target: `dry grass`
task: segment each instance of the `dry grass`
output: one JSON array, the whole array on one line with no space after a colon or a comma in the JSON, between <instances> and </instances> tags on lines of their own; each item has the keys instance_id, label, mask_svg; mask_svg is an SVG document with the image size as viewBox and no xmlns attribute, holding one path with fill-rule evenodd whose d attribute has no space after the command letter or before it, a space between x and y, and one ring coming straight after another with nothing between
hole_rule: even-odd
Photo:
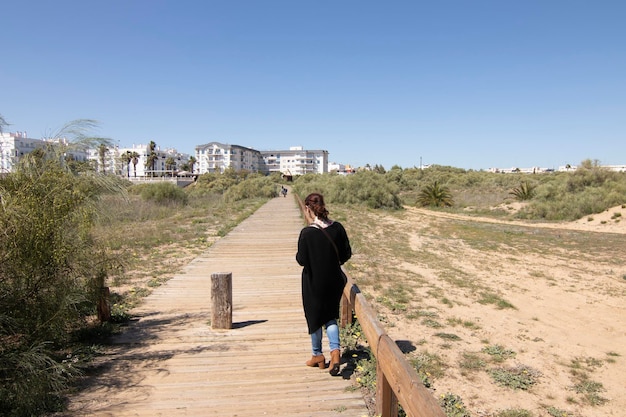
<instances>
[{"instance_id":1,"label":"dry grass","mask_svg":"<svg viewBox=\"0 0 626 417\"><path fill-rule=\"evenodd\" d=\"M626 405L621 378L626 374L623 327L624 323L623 298L626 294L626 234L600 233L499 222L484 222L474 218L412 210L389 212L347 209L338 205L332 214L347 227L355 254L346 267L375 308L388 332L395 340L407 340L413 343L413 356L425 350L444 359L446 370L431 383L438 395L451 393L460 397L472 416L496 416L503 410L524 409L538 416L558 410L564 416L619 416ZM598 366L586 367L584 372L573 372L570 363L580 356L592 357ZM494 346L516 353L496 362L493 355L486 354L484 348Z\"/></svg>"},{"instance_id":2,"label":"dry grass","mask_svg":"<svg viewBox=\"0 0 626 417\"><path fill-rule=\"evenodd\" d=\"M124 314L137 305L156 287L167 281L191 261L251 214L264 203L265 199L252 199L227 203L218 195L209 195L192 199L188 205L174 203L162 204L146 201L135 195L130 195L128 201L118 196L107 196L102 202L102 217L95 233L96 238L106 240L113 251L117 254L124 269L118 276L111 277L107 283L111 289L114 306L113 313Z\"/></svg>"}]
</instances>

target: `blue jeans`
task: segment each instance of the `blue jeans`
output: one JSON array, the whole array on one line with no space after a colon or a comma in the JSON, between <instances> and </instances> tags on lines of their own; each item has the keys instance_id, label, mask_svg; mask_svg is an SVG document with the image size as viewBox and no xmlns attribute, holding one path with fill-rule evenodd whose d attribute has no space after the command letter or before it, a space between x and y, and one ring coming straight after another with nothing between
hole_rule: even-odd
<instances>
[{"instance_id":1,"label":"blue jeans","mask_svg":"<svg viewBox=\"0 0 626 417\"><path fill-rule=\"evenodd\" d=\"M337 321L334 319L328 322L324 325L329 342L330 351L332 351L340 348L339 327L338 329ZM318 330L311 334L312 349L314 357L322 354L322 330L321 326Z\"/></svg>"}]
</instances>

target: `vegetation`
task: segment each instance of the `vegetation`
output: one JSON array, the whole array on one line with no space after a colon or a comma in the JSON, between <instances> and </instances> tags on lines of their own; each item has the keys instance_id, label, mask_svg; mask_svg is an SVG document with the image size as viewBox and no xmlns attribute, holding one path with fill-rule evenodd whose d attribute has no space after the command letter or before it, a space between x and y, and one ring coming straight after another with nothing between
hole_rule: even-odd
<instances>
[{"instance_id":1,"label":"vegetation","mask_svg":"<svg viewBox=\"0 0 626 417\"><path fill-rule=\"evenodd\" d=\"M434 181L433 184L424 186L424 187L420 192L418 198L418 203L422 206L445 207L449 207L453 205L453 200L450 192L448 188L444 186L440 185L438 181Z\"/></svg>"},{"instance_id":2,"label":"vegetation","mask_svg":"<svg viewBox=\"0 0 626 417\"><path fill-rule=\"evenodd\" d=\"M535 186L528 181L523 181L519 186L513 189L510 193L516 200L520 201L524 201L531 200L535 195Z\"/></svg>"},{"instance_id":3,"label":"vegetation","mask_svg":"<svg viewBox=\"0 0 626 417\"><path fill-rule=\"evenodd\" d=\"M109 283L128 284L132 290L111 296L113 322L128 319L128 312L153 287L162 283L186 262L184 257L168 265L161 263L181 247L195 254L225 234L263 202L277 195L281 177L231 171L200 176L195 184L183 190L166 183L135 186L65 161L53 148L24 157L16 172L0 178L0 295L0 413L9 416L36 415L63 408L62 393L98 350L92 337L115 331L111 324L94 321L101 288ZM424 189L447 203L431 204L449 212L491 213L492 208L519 198L510 191L518 188L523 195L533 194L515 216L535 220L570 220L600 212L625 201L626 175L603 170L593 163L583 163L580 169L566 173L537 174L524 186L528 174L498 174L435 166L425 169L393 167L389 172L381 168L352 175L306 175L296 178L292 188L301 196L313 191L322 191L334 212L333 217L347 222L355 251L363 256L358 267L368 268L366 273L355 273L381 304L386 313L420 317L422 311L433 311L413 288L419 288L424 281L417 273L410 276L409 285L389 281L400 270L394 264L382 274L377 265L392 253L401 260L415 256L402 238L401 230L386 230L383 243L371 238L380 213L396 216L404 207L423 203ZM452 288L467 291L469 299L498 308L516 308L511 304L452 266L451 259L432 258L446 271L440 279ZM520 390L531 388L540 375L528 367L502 367L486 370L496 383ZM499 233L501 241L493 241L494 231L487 228L463 229L464 245L495 254L516 232ZM425 384L435 384L445 367L439 355L423 351L408 357ZM375 366L366 350L359 347L360 329L352 328L353 349L357 358L355 373L359 384L371 388L375 383ZM487 357L492 363L511 358L516 354L499 345L488 345L482 352L463 355L464 370L483 371ZM589 404L603 404L602 385L577 372L571 388ZM446 393L441 406L451 407L448 416L469 414L459 396ZM430 299L437 300L444 309L462 302L436 288L426 288ZM452 332L435 330L444 341L468 340L462 330L475 328L470 321ZM517 252L542 247L536 236L522 236L515 243ZM148 286L139 287L123 272L128 268L150 277ZM442 316L442 320L427 319L425 327L436 329L460 323ZM76 139L89 139L82 129L74 129ZM136 169L135 157L129 154L123 158ZM584 244L571 237L569 250ZM524 415L524 410L504 410L511 415ZM454 235L444 225L436 233ZM428 251L420 254L429 261Z\"/></svg>"},{"instance_id":4,"label":"vegetation","mask_svg":"<svg viewBox=\"0 0 626 417\"><path fill-rule=\"evenodd\" d=\"M0 230L4 236L0 240L0 411L6 416L34 415L60 406L59 391L70 378L80 372L79 363L62 360L72 342L72 333L85 324L85 316L94 313L99 299L103 277L117 274L117 263L101 243L93 239L90 233L97 216L96 202L104 193L123 192L120 183L110 178L87 172L77 176L68 170L53 148L35 151L22 158L15 173L0 177Z\"/></svg>"},{"instance_id":5,"label":"vegetation","mask_svg":"<svg viewBox=\"0 0 626 417\"><path fill-rule=\"evenodd\" d=\"M179 259L169 252L177 247L192 251L204 250L217 237L225 234L270 197L277 195L277 178L243 173L214 175L216 182L227 183L228 187L209 189L206 177L185 191L169 183L144 184L133 186L121 179L102 174L102 161L96 170L86 164L73 164L62 156L72 147L86 146L98 140L88 136L86 128L94 126L91 120L67 125L51 136L73 137L73 141L36 150L22 157L14 172L0 177L0 268L0 414L10 417L33 416L63 410L63 395L74 380L84 372L93 356L99 354L98 343L116 330L115 324L129 319L129 309L181 267L186 258ZM111 294L111 316L109 322L98 322L97 313L105 285L130 283L130 290ZM139 276L144 273L152 277L139 287L124 273L129 267ZM103 154L108 142L103 140L99 148ZM129 164L135 157L130 153L126 158Z\"/></svg>"}]
</instances>

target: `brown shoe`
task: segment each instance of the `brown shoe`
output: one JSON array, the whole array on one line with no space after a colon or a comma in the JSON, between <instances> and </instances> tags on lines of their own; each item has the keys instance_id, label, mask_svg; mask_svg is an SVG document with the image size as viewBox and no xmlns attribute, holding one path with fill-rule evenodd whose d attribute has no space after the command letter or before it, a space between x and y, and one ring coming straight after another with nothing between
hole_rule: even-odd
<instances>
[{"instance_id":1,"label":"brown shoe","mask_svg":"<svg viewBox=\"0 0 626 417\"><path fill-rule=\"evenodd\" d=\"M306 365L312 367L319 366L320 369L325 369L326 365L325 358L323 354L319 355L315 355L310 358L306 363Z\"/></svg>"},{"instance_id":2,"label":"brown shoe","mask_svg":"<svg viewBox=\"0 0 626 417\"><path fill-rule=\"evenodd\" d=\"M340 350L338 349L334 349L336 350L331 351L331 358L329 366L329 371L330 375L335 376L339 374L340 368Z\"/></svg>"}]
</instances>

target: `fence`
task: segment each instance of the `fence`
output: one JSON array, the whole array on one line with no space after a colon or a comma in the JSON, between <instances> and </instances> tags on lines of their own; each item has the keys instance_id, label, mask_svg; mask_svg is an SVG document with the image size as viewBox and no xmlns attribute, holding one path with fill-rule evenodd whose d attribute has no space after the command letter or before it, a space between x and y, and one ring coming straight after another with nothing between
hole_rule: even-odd
<instances>
[{"instance_id":1,"label":"fence","mask_svg":"<svg viewBox=\"0 0 626 417\"><path fill-rule=\"evenodd\" d=\"M355 282L348 276L341 303L341 326L350 324L355 313L372 353L375 357L377 363L376 404L376 414L382 417L397 417L399 403L408 417L447 417L432 394L424 387L415 369L409 364L396 344L386 333L378 319L376 314L360 291ZM300 198L296 196L300 209L308 223L307 217L303 203Z\"/></svg>"}]
</instances>

